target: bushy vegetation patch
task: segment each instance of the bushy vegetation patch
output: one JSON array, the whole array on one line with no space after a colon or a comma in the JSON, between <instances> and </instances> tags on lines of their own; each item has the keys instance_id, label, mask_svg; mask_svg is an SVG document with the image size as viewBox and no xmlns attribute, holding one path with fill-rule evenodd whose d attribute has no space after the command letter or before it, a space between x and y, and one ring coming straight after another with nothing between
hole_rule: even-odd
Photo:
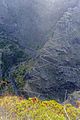
<instances>
[{"instance_id":1,"label":"bushy vegetation patch","mask_svg":"<svg viewBox=\"0 0 80 120\"><path fill-rule=\"evenodd\" d=\"M17 120L66 120L70 119L71 120L75 120L79 118L80 120L80 109L78 108L76 108L69 104L62 105L53 100L47 101L43 101L36 98L29 98L28 100L21 98L23 97L11 96L4 96L6 97L1 97L0 100L0 109L5 109L3 110L7 112L7 116L9 116L9 120L14 120L12 119ZM0 116L1 118L4 116ZM2 115L1 112L0 115ZM4 114L5 116L5 113Z\"/></svg>"}]
</instances>

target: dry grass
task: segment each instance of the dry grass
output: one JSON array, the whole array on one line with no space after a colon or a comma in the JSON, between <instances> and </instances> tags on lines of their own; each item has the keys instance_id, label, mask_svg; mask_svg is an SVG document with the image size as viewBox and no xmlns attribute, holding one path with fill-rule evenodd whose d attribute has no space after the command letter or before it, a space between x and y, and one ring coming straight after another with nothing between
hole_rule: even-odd
<instances>
[{"instance_id":1,"label":"dry grass","mask_svg":"<svg viewBox=\"0 0 80 120\"><path fill-rule=\"evenodd\" d=\"M42 101L36 98L29 98L28 100L21 98L23 97L11 96L5 96L0 98L0 120L69 120L67 119L72 120L77 120L77 118L79 118L78 120L80 119L80 109L76 108L69 104L65 104L65 109L64 111L64 106L60 104L53 100L47 101Z\"/></svg>"}]
</instances>

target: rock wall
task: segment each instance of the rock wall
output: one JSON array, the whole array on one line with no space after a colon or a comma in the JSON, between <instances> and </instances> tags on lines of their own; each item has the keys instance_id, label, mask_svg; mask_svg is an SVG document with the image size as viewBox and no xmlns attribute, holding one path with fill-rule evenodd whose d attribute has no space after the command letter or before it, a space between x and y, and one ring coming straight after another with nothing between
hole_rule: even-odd
<instances>
[{"instance_id":1,"label":"rock wall","mask_svg":"<svg viewBox=\"0 0 80 120\"><path fill-rule=\"evenodd\" d=\"M38 59L34 69L32 73L32 79L28 80L27 86L31 89L29 90L32 91L37 92L36 96L39 92L39 94L43 99L43 95L46 98L54 98L58 100L63 101L65 97L65 94L71 93L76 90L79 90L80 88L80 3L79 1L77 5L73 7L68 9L58 21L56 24L56 25L53 37L46 43L42 49L41 49L39 58ZM27 91L26 85L25 87L26 91ZM32 96L34 95L33 93Z\"/></svg>"}]
</instances>

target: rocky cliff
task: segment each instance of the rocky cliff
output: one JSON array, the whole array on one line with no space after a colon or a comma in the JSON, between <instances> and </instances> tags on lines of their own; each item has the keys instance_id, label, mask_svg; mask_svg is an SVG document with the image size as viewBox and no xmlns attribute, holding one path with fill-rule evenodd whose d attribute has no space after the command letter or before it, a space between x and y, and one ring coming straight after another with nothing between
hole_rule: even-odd
<instances>
[{"instance_id":1,"label":"rocky cliff","mask_svg":"<svg viewBox=\"0 0 80 120\"><path fill-rule=\"evenodd\" d=\"M36 96L41 98L45 98L56 99L60 101L64 101L65 95L67 99L68 94L80 89L80 34L80 4L79 0L45 0L22 0L0 0L0 46L3 51L4 52L1 51L2 66L1 74L8 79L10 73L14 72L13 75L15 79L11 79L9 82L13 84L14 90L15 88L15 82L19 89L17 90L22 90L24 87L24 91L20 91L23 92L29 96ZM25 59L27 56L27 60ZM14 67L15 65L15 69L13 69ZM26 81L23 80L25 79Z\"/></svg>"},{"instance_id":2,"label":"rocky cliff","mask_svg":"<svg viewBox=\"0 0 80 120\"><path fill-rule=\"evenodd\" d=\"M31 74L32 78L33 79L28 79L26 84L25 89L27 92L31 93L31 96L35 96L34 95L44 98L54 98L58 100L63 101L65 97L65 93L66 94L66 98L68 94L74 92L72 91L79 90L80 88L80 2L78 2L74 7L70 7L66 12L64 12L63 16L58 20L56 24L55 29L53 36L44 46L40 51L40 55L39 56L36 64ZM31 91L33 92L30 92Z\"/></svg>"}]
</instances>

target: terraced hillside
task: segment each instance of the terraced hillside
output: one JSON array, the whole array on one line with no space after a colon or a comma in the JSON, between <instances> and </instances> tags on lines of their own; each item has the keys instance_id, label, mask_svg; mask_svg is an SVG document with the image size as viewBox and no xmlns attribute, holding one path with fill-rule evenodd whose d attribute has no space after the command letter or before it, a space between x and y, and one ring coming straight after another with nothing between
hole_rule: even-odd
<instances>
[{"instance_id":1,"label":"terraced hillside","mask_svg":"<svg viewBox=\"0 0 80 120\"><path fill-rule=\"evenodd\" d=\"M78 1L77 5L74 6L69 8L58 21L56 24L55 29L53 36L49 41L45 43L44 47L40 50L40 54L38 58L37 62L32 73L32 77L26 84L25 88L26 92L28 91L26 86L29 86L30 90L35 93L36 92L37 92L36 96L39 95L43 98L49 98L53 99L54 98L58 100L63 101L65 97L66 92L67 94L67 95L75 91L80 90L80 11L80 2ZM33 97L36 94L32 94Z\"/></svg>"}]
</instances>

